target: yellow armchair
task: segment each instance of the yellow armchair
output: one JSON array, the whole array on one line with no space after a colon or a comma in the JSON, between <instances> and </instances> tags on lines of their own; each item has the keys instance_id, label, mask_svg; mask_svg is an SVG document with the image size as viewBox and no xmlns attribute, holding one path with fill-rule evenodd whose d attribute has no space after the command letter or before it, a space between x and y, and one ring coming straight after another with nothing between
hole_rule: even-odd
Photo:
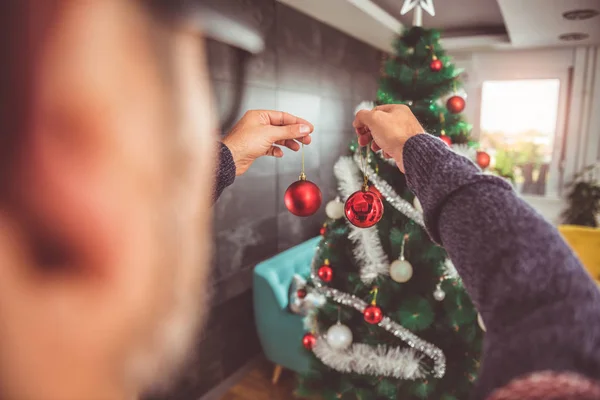
<instances>
[{"instance_id":1,"label":"yellow armchair","mask_svg":"<svg viewBox=\"0 0 600 400\"><path fill-rule=\"evenodd\" d=\"M593 278L600 284L600 229L580 226L566 225L562 225L557 228L566 241L577 255L584 266Z\"/></svg>"}]
</instances>

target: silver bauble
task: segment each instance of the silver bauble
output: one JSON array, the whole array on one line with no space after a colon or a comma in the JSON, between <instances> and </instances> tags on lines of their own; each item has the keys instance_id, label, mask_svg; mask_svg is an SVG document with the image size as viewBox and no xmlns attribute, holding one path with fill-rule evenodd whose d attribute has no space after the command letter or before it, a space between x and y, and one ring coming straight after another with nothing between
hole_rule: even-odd
<instances>
[{"instance_id":1,"label":"silver bauble","mask_svg":"<svg viewBox=\"0 0 600 400\"><path fill-rule=\"evenodd\" d=\"M340 323L337 323L329 328L327 332L326 339L327 342L330 347L336 350L344 350L348 348L352 343L353 337L351 330L347 326Z\"/></svg>"},{"instance_id":2,"label":"silver bauble","mask_svg":"<svg viewBox=\"0 0 600 400\"><path fill-rule=\"evenodd\" d=\"M336 199L331 201L327 203L325 211L327 216L328 217L335 220L342 218L344 215L344 203Z\"/></svg>"},{"instance_id":3,"label":"silver bauble","mask_svg":"<svg viewBox=\"0 0 600 400\"><path fill-rule=\"evenodd\" d=\"M390 275L393 280L400 283L404 283L410 280L413 274L413 269L411 264L406 260L399 259L394 261L390 266Z\"/></svg>"}]
</instances>

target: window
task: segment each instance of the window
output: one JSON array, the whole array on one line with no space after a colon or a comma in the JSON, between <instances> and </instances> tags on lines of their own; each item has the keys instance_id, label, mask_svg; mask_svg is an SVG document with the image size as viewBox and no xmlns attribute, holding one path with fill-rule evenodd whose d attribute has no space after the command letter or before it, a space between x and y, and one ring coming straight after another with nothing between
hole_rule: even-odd
<instances>
[{"instance_id":1,"label":"window","mask_svg":"<svg viewBox=\"0 0 600 400\"><path fill-rule=\"evenodd\" d=\"M489 81L483 82L480 128L481 135L480 140L481 148L488 152L492 159L491 167L494 172L510 180L519 192L526 195L541 195L554 194L558 185L558 154L554 153L555 146L560 88L560 79L537 79L533 80Z\"/></svg>"}]
</instances>

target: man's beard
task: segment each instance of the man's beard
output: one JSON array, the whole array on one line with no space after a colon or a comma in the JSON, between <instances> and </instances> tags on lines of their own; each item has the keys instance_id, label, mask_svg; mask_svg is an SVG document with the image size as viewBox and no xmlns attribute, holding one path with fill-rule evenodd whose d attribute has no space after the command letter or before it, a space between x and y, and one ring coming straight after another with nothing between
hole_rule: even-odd
<instances>
[{"instance_id":1,"label":"man's beard","mask_svg":"<svg viewBox=\"0 0 600 400\"><path fill-rule=\"evenodd\" d=\"M198 205L202 203L190 193L197 184L190 182L198 178L192 171L198 171L190 165L186 165L184 169L188 178L178 179L177 186L171 192L171 198L167 201L165 217L161 225L165 227L159 234L162 240L158 242L165 248L160 267L164 269L171 279L169 287L163 287L164 293L159 294L166 300L162 312L156 314L152 326L139 343L136 343L128 363L126 372L132 383L144 393L162 392L176 384L177 374L193 354L193 347L202 327L208 299L208 278L210 257L212 248L212 211L210 207L210 193L204 188L203 193L206 209ZM191 160L193 156L186 154L186 150L179 149L179 160Z\"/></svg>"}]
</instances>

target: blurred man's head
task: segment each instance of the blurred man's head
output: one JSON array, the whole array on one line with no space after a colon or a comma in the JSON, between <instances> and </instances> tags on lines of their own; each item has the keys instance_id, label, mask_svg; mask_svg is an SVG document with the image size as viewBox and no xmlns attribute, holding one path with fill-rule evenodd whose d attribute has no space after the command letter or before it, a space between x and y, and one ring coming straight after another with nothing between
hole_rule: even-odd
<instances>
[{"instance_id":1,"label":"blurred man's head","mask_svg":"<svg viewBox=\"0 0 600 400\"><path fill-rule=\"evenodd\" d=\"M199 317L207 265L214 144L202 41L195 32L178 31L174 24L159 22L144 2L117 0L88 1L78 0L31 1L19 3L13 45L6 47L12 56L7 65L14 102L11 115L3 115L3 155L0 187L0 397L26 399L104 399L132 396L150 384L161 383L186 352Z\"/></svg>"}]
</instances>

